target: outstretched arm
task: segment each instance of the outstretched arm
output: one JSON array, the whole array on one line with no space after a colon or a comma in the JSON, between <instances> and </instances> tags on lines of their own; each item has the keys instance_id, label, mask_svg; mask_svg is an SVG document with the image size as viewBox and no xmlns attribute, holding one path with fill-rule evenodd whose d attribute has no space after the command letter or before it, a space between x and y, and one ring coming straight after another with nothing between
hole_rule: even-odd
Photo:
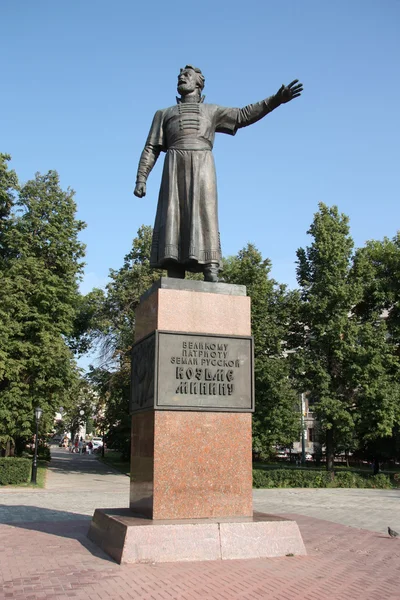
<instances>
[{"instance_id":1,"label":"outstretched arm","mask_svg":"<svg viewBox=\"0 0 400 600\"><path fill-rule=\"evenodd\" d=\"M280 105L300 96L304 86L296 79L289 84L288 86L282 85L276 94L260 102L249 105L239 110L236 127L238 129L252 124L258 121Z\"/></svg>"}]
</instances>

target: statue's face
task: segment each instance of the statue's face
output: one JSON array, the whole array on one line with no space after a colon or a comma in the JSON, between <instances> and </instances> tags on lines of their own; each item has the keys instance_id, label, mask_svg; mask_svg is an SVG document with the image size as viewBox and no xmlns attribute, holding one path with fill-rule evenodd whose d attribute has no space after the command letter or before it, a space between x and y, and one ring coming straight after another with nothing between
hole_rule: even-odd
<instances>
[{"instance_id":1,"label":"statue's face","mask_svg":"<svg viewBox=\"0 0 400 600\"><path fill-rule=\"evenodd\" d=\"M180 95L185 95L195 91L198 86L197 77L195 72L191 69L183 69L180 73L178 77L178 83L177 90Z\"/></svg>"}]
</instances>

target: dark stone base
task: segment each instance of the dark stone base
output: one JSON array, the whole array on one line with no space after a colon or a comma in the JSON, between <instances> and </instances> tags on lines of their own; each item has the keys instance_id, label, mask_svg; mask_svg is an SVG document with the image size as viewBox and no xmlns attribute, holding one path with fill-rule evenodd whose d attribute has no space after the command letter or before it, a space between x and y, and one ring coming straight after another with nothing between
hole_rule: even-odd
<instances>
[{"instance_id":1,"label":"dark stone base","mask_svg":"<svg viewBox=\"0 0 400 600\"><path fill-rule=\"evenodd\" d=\"M242 296L246 296L246 287L242 285L230 284L219 282L218 283L192 280L168 277L162 277L157 281L141 296L140 301L143 301L154 293L157 289L164 289L183 290L197 292L211 293L227 295Z\"/></svg>"},{"instance_id":2,"label":"dark stone base","mask_svg":"<svg viewBox=\"0 0 400 600\"><path fill-rule=\"evenodd\" d=\"M297 523L293 521L262 513L254 513L253 517L246 518L220 519L154 520L137 517L128 509L96 509L91 524L88 537L119 563L169 562L240 559L286 556L285 555L306 555L306 550Z\"/></svg>"}]
</instances>

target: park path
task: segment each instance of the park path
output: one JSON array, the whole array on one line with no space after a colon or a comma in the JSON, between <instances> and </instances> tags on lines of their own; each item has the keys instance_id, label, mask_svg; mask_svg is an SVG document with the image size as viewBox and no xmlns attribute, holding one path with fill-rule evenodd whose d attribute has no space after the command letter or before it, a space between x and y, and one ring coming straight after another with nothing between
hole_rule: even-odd
<instances>
[{"instance_id":1,"label":"park path","mask_svg":"<svg viewBox=\"0 0 400 600\"><path fill-rule=\"evenodd\" d=\"M0 523L43 521L61 521L75 519L90 519L94 512L95 508L112 508L125 507L129 505L129 477L119 473L98 460L95 455L80 455L53 446L51 449L52 459L49 464L45 489L25 488L4 488L0 490Z\"/></svg>"},{"instance_id":2,"label":"park path","mask_svg":"<svg viewBox=\"0 0 400 600\"><path fill-rule=\"evenodd\" d=\"M80 455L52 446L52 459L49 465L45 489L3 488L0 492L0 522L68 520L79 518L87 519L92 516L95 508L110 508L127 507L129 503L129 478L97 460L96 455ZM385 533L388 525L400 532L400 489L392 490L358 489L310 489L288 489L254 490L254 510L275 514L283 514L294 513L368 530Z\"/></svg>"},{"instance_id":3,"label":"park path","mask_svg":"<svg viewBox=\"0 0 400 600\"><path fill-rule=\"evenodd\" d=\"M400 532L400 489L383 490L379 489L322 489L308 488L306 489L261 489L253 490L254 510L276 514L283 514L294 513L330 521L335 523L377 532L386 533L388 525Z\"/></svg>"},{"instance_id":4,"label":"park path","mask_svg":"<svg viewBox=\"0 0 400 600\"><path fill-rule=\"evenodd\" d=\"M95 508L128 506L129 497L129 478L114 471L91 456L76 456L57 448L53 452L46 489L0 489L0 600L177 600L400 600L400 539L390 539L382 528L388 517L392 526L399 528L400 490L254 490L255 508L278 514L282 513L297 520L308 552L307 557L287 557L268 559L157 564L118 565L87 539L88 524ZM366 514L366 528L348 527L358 523L359 513ZM379 512L384 515L380 523Z\"/></svg>"},{"instance_id":5,"label":"park path","mask_svg":"<svg viewBox=\"0 0 400 600\"><path fill-rule=\"evenodd\" d=\"M52 460L49 465L46 487L47 491L57 492L62 491L68 493L75 490L82 492L94 491L98 494L106 493L110 491L120 493L129 493L129 478L125 475L123 475L97 459L96 455L92 454L80 454L72 453L65 449L51 447Z\"/></svg>"}]
</instances>

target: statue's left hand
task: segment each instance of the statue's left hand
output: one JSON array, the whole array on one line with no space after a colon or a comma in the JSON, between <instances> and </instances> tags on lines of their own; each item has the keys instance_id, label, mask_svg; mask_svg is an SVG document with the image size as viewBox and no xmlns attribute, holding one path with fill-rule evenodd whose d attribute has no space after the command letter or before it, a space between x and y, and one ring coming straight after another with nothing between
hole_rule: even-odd
<instances>
[{"instance_id":1,"label":"statue's left hand","mask_svg":"<svg viewBox=\"0 0 400 600\"><path fill-rule=\"evenodd\" d=\"M292 81L288 86L282 85L278 91L275 96L279 103L279 104L286 103L295 98L300 96L303 89L303 84L296 80Z\"/></svg>"}]
</instances>

